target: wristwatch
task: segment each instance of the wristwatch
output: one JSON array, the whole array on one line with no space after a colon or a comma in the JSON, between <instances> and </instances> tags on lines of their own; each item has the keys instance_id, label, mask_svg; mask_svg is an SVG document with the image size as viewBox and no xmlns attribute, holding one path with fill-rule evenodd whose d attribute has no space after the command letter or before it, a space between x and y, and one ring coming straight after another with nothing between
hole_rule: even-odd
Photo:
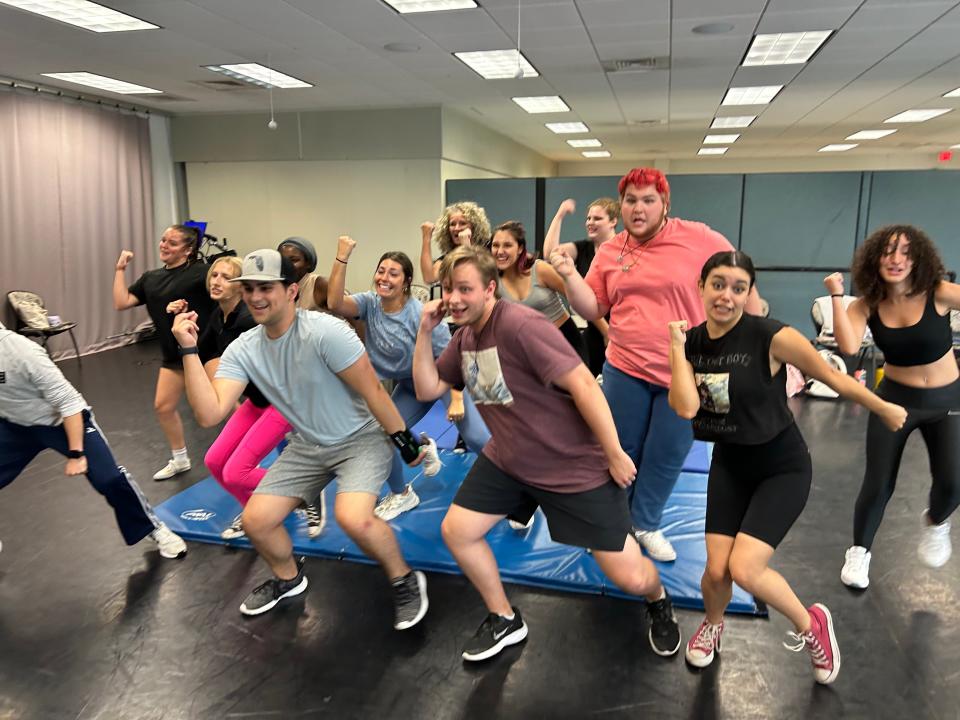
<instances>
[{"instance_id":1,"label":"wristwatch","mask_svg":"<svg viewBox=\"0 0 960 720\"><path fill-rule=\"evenodd\" d=\"M69 459L79 459L85 457L85 454L83 450L68 450L66 454Z\"/></svg>"}]
</instances>

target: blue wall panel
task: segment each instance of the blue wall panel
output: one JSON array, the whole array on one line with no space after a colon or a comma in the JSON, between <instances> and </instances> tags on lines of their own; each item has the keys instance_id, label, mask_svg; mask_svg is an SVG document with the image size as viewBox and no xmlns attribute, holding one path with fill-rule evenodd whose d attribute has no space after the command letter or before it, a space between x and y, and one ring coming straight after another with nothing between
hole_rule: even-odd
<instances>
[{"instance_id":1,"label":"blue wall panel","mask_svg":"<svg viewBox=\"0 0 960 720\"><path fill-rule=\"evenodd\" d=\"M620 176L598 176L596 177L549 178L545 179L544 223L544 232L548 229L561 202L569 197L577 202L576 212L564 219L560 242L572 242L586 238L585 225L586 213L590 202L602 197L618 198L617 186ZM621 223L618 230L623 228Z\"/></svg>"},{"instance_id":2,"label":"blue wall panel","mask_svg":"<svg viewBox=\"0 0 960 720\"><path fill-rule=\"evenodd\" d=\"M484 207L492 227L509 220L518 220L524 224L530 245L536 234L536 180L532 178L520 179L491 179L447 180L446 185L446 205L463 200L473 201Z\"/></svg>"},{"instance_id":3,"label":"blue wall panel","mask_svg":"<svg viewBox=\"0 0 960 720\"><path fill-rule=\"evenodd\" d=\"M760 271L757 278L758 289L762 297L767 300L770 306L769 316L793 327L807 337L812 338L816 336L811 318L811 309L815 298L828 294L823 284L824 273L806 272ZM845 285L849 288L849 275L845 273Z\"/></svg>"},{"instance_id":4,"label":"blue wall panel","mask_svg":"<svg viewBox=\"0 0 960 720\"><path fill-rule=\"evenodd\" d=\"M678 175L667 177L671 187L671 215L675 217L702 222L724 235L736 248L740 246L741 209L743 181L743 175Z\"/></svg>"}]
</instances>

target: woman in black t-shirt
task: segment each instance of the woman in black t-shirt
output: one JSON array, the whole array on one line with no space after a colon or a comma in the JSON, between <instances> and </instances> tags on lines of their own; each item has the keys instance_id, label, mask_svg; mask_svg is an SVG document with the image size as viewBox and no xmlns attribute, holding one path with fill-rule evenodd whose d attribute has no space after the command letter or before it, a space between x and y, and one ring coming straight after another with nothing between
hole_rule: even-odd
<instances>
[{"instance_id":1,"label":"woman in black t-shirt","mask_svg":"<svg viewBox=\"0 0 960 720\"><path fill-rule=\"evenodd\" d=\"M720 648L724 610L729 602L734 582L787 617L796 626L789 649L809 651L817 683L832 683L840 668L840 656L829 610L819 602L806 609L783 577L768 566L776 547L801 513L808 495L813 473L809 453L785 400L786 363L790 363L875 413L892 429L904 425L906 410L878 398L850 377L831 369L799 332L777 321L743 314L744 307L756 277L751 259L737 250L715 253L703 267L699 284L708 320L687 332L687 320L669 322L672 380L668 402L680 416L691 419L696 439L715 441L708 483L706 526L707 563L701 583L707 615L686 646L686 661L699 668L709 665Z\"/></svg>"},{"instance_id":2,"label":"woman in black t-shirt","mask_svg":"<svg viewBox=\"0 0 960 720\"><path fill-rule=\"evenodd\" d=\"M128 288L125 281L124 272L133 255L132 251L123 250L117 262L113 291L115 308L120 311L145 304L159 336L162 353L162 361L158 376L154 405L155 413L171 449L172 457L165 466L153 476L155 480L165 480L190 469L191 465L186 449L182 423L176 408L185 389L179 347L171 332L173 315L167 313L167 306L171 301L182 299L187 301L191 310L198 313L198 323L202 329L206 324L214 304L206 290L207 266L198 260L198 236L195 229L181 225L174 225L165 230L159 243L159 255L163 267L146 272Z\"/></svg>"}]
</instances>

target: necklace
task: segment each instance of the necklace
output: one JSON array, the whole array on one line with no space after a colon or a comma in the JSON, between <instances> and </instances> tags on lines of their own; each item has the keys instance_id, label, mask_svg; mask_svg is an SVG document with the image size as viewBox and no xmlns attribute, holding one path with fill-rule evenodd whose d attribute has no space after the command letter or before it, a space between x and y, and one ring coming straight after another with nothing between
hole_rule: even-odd
<instances>
[{"instance_id":1,"label":"necklace","mask_svg":"<svg viewBox=\"0 0 960 720\"><path fill-rule=\"evenodd\" d=\"M648 240L636 247L631 248L627 251L627 244L630 237L628 234L625 239L619 255L616 262L621 263L621 270L625 272L629 271L640 259L650 240ZM625 261L633 258L633 261L628 264L624 264Z\"/></svg>"}]
</instances>

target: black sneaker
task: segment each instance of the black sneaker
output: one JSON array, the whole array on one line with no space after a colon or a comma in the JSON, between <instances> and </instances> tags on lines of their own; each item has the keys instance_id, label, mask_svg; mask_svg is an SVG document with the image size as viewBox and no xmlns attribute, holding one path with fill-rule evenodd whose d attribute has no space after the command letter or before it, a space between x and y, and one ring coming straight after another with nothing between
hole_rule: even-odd
<instances>
[{"instance_id":1,"label":"black sneaker","mask_svg":"<svg viewBox=\"0 0 960 720\"><path fill-rule=\"evenodd\" d=\"M326 521L324 504L325 496L325 491L323 491L318 499L315 503L306 505L304 511L307 522L307 536L312 539L318 537L323 531Z\"/></svg>"},{"instance_id":2,"label":"black sneaker","mask_svg":"<svg viewBox=\"0 0 960 720\"><path fill-rule=\"evenodd\" d=\"M469 661L481 661L495 656L508 646L520 643L527 637L528 629L522 618L518 609L513 607L514 618L509 620L497 614L490 613L467 644L462 654L463 659Z\"/></svg>"},{"instance_id":3,"label":"black sneaker","mask_svg":"<svg viewBox=\"0 0 960 720\"><path fill-rule=\"evenodd\" d=\"M647 613L649 618L650 626L648 635L651 646L655 653L661 656L670 656L677 653L681 644L681 636L679 626L674 613L669 595L665 594L664 598L655 602L647 601Z\"/></svg>"},{"instance_id":4,"label":"black sneaker","mask_svg":"<svg viewBox=\"0 0 960 720\"><path fill-rule=\"evenodd\" d=\"M308 581L303 571L303 559L298 562L298 573L296 577L290 580L282 580L278 578L272 578L258 586L253 590L240 607L241 613L251 616L262 614L273 608L282 599L299 595L307 589Z\"/></svg>"},{"instance_id":5,"label":"black sneaker","mask_svg":"<svg viewBox=\"0 0 960 720\"><path fill-rule=\"evenodd\" d=\"M394 628L398 630L408 629L419 623L426 613L429 605L426 588L427 584L425 576L421 571L412 571L407 575L393 582L395 609L395 619Z\"/></svg>"}]
</instances>

